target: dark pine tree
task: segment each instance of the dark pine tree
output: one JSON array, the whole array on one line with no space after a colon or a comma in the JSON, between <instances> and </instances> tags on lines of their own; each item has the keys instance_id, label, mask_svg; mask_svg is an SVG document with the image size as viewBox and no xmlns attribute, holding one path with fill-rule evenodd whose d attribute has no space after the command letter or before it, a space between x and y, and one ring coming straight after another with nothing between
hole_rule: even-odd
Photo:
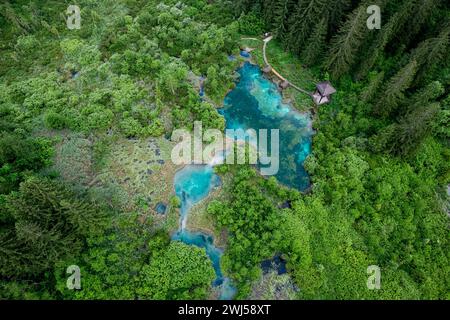
<instances>
[{"instance_id":1,"label":"dark pine tree","mask_svg":"<svg viewBox=\"0 0 450 320\"><path fill-rule=\"evenodd\" d=\"M312 65L319 61L323 54L324 48L326 44L327 26L327 18L323 18L315 27L314 31L306 42L305 47L301 54L302 59L306 65Z\"/></svg>"},{"instance_id":2,"label":"dark pine tree","mask_svg":"<svg viewBox=\"0 0 450 320\"><path fill-rule=\"evenodd\" d=\"M346 21L340 29L338 34L334 36L331 42L330 49L327 60L325 64L325 69L328 70L333 78L337 79L344 74L350 71L357 58L358 50L363 42L364 38L367 34L367 27L366 23L367 17L366 11L367 5L364 1L351 13Z\"/></svg>"},{"instance_id":3,"label":"dark pine tree","mask_svg":"<svg viewBox=\"0 0 450 320\"><path fill-rule=\"evenodd\" d=\"M415 75L417 71L417 63L415 60L411 60L407 65L402 68L385 84L384 89L380 94L379 102L375 106L375 114L380 116L385 117L389 116L401 103L405 97L404 92L410 87Z\"/></svg>"}]
</instances>

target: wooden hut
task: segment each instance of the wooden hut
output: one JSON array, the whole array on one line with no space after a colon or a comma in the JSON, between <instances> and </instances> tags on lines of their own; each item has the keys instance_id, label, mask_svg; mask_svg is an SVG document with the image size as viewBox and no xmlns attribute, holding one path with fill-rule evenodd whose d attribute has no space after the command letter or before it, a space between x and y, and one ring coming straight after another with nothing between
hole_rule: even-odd
<instances>
[{"instance_id":1,"label":"wooden hut","mask_svg":"<svg viewBox=\"0 0 450 320\"><path fill-rule=\"evenodd\" d=\"M263 72L266 74L270 73L272 71L272 67L268 65L267 65L263 68Z\"/></svg>"},{"instance_id":2,"label":"wooden hut","mask_svg":"<svg viewBox=\"0 0 450 320\"><path fill-rule=\"evenodd\" d=\"M325 81L320 83L316 85L316 90L313 94L312 96L314 101L317 105L320 105L331 102L331 95L335 93L336 89L333 87L329 81Z\"/></svg>"},{"instance_id":3,"label":"wooden hut","mask_svg":"<svg viewBox=\"0 0 450 320\"><path fill-rule=\"evenodd\" d=\"M288 88L290 84L289 81L285 80L283 81L279 84L279 85L282 90L286 89Z\"/></svg>"}]
</instances>

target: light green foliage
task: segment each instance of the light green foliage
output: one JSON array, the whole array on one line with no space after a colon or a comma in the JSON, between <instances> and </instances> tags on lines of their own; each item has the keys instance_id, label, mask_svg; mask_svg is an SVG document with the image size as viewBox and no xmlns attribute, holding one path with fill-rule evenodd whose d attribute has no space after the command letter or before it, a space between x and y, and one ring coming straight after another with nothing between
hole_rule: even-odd
<instances>
[{"instance_id":1,"label":"light green foliage","mask_svg":"<svg viewBox=\"0 0 450 320\"><path fill-rule=\"evenodd\" d=\"M450 285L448 220L444 187L450 183L449 118L448 88L450 84L448 3L441 0L350 1L346 0L279 0L193 1L78 0L82 13L82 29L68 30L62 17L68 5L63 1L48 0L42 1L3 1L0 5L0 244L0 299L202 299L210 297L214 270L204 250L170 240L169 232L178 226L179 199L173 196L173 176L177 167L167 162L172 144L162 137L176 128L191 128L195 120L202 120L204 128L225 129L224 118L215 110L231 87L240 60L232 61L227 56L237 53L240 35L272 32L276 38L268 48L273 66L290 80L311 91L318 81L331 78L337 90L332 103L315 108L313 152L304 163L313 183L307 194L281 187L274 178L263 179L250 167L221 166L215 169L227 179L219 198L208 202L208 218L228 242L221 261L224 274L232 278L238 289L237 298L318 299L448 299ZM286 260L288 273L280 277L272 273L261 275L260 262L278 253ZM66 267L74 263L82 268L82 291L71 291L66 289ZM382 29L367 30L367 8L371 3L382 6ZM368 265L378 265L381 270L381 290L367 290ZM310 106L309 96L286 90L302 111ZM167 217L152 214L156 200L170 204ZM199 98L199 79L204 79L205 97ZM260 49L253 52L256 63L261 61ZM323 69L321 52L327 57ZM308 71L300 62L310 64ZM53 159L55 166L46 169Z\"/></svg>"},{"instance_id":2,"label":"light green foliage","mask_svg":"<svg viewBox=\"0 0 450 320\"><path fill-rule=\"evenodd\" d=\"M57 288L65 297L73 299L134 299L136 295L136 289L139 285L136 278L152 251L147 251L146 246L153 246L153 241L163 247L168 243L167 235L152 235L149 229L150 221L143 225L137 222L137 215L132 214L115 217L109 225L107 230L99 235L90 237L87 241L89 249L80 256L62 261L55 269L55 274L57 278ZM71 264L79 265L82 273L82 291L69 291L66 287L67 276L64 269Z\"/></svg>"},{"instance_id":3,"label":"light green foliage","mask_svg":"<svg viewBox=\"0 0 450 320\"><path fill-rule=\"evenodd\" d=\"M214 269L204 250L193 246L189 246L180 242L174 242L169 245L165 251L156 253L150 258L150 262L148 266L144 266L140 274L142 286L138 291L138 297L148 299L204 299L207 297L208 289L215 277Z\"/></svg>"},{"instance_id":4,"label":"light green foliage","mask_svg":"<svg viewBox=\"0 0 450 320\"><path fill-rule=\"evenodd\" d=\"M447 95L446 99L442 102L442 108L440 112L438 113L436 121L433 126L433 130L436 135L441 138L445 140L450 138L450 95Z\"/></svg>"},{"instance_id":5,"label":"light green foliage","mask_svg":"<svg viewBox=\"0 0 450 320\"><path fill-rule=\"evenodd\" d=\"M239 23L239 32L245 35L253 35L258 36L264 33L264 22L253 13L248 13L250 14L244 14L240 16L238 21Z\"/></svg>"},{"instance_id":6,"label":"light green foliage","mask_svg":"<svg viewBox=\"0 0 450 320\"><path fill-rule=\"evenodd\" d=\"M230 235L228 247L223 258L223 264L225 268L241 287L240 296L244 297L249 293L251 281L256 280L260 274L259 263L265 258L269 258L280 246L282 235L279 218L276 208L268 196L275 192L270 187L271 180L265 181L256 177L255 171L245 167L238 170L232 186L228 191L232 198L226 202L211 201L207 211L216 218L219 228L225 227ZM267 194L263 193L264 187L270 190ZM275 182L273 188L278 189Z\"/></svg>"},{"instance_id":7,"label":"light green foliage","mask_svg":"<svg viewBox=\"0 0 450 320\"><path fill-rule=\"evenodd\" d=\"M43 110L53 108L60 110L66 105L67 101L66 97L64 95L64 89L61 87L57 72L50 72L41 76L14 83L11 89L15 102L22 105L26 110L35 113L37 113Z\"/></svg>"},{"instance_id":8,"label":"light green foliage","mask_svg":"<svg viewBox=\"0 0 450 320\"><path fill-rule=\"evenodd\" d=\"M441 195L434 193L448 184L448 143L441 139L449 133L447 119L448 99L443 99L442 85L448 83L448 60L442 55L447 45L445 17L449 8L440 1L413 1L377 2L382 8L382 30L366 32L367 2L347 3L343 1L327 2L328 8L341 7L337 15L342 17L349 13L349 19L326 16L323 10L313 15L315 25L325 16L328 20L328 31L333 41L324 41L331 46L327 65L338 86L333 103L319 108L315 126L319 129L314 138L313 156L308 157L305 165L312 178L312 189L310 194L291 199L292 209L285 209L279 220L283 241L277 247L288 262L288 269L300 290L300 297L312 299L448 299L449 252L448 219L443 210ZM283 27L291 19L292 37L278 37L294 54L306 49L302 45L292 40L297 36L301 40L307 28L298 27L303 23L299 18L304 11L298 9L318 1L302 1L289 13L274 21L274 8L286 8L287 1L260 1L250 3L239 1L246 12L262 13L268 26L276 25L272 30ZM380 266L382 274L381 290L367 290L367 267L372 264ZM366 77L370 73L368 84L350 82L350 76ZM372 148L376 137L381 139L376 153ZM228 270L232 270L232 259L223 261ZM221 209L224 216L230 216L229 206ZM383 117L378 118L370 114L374 110ZM416 37L424 41L416 47ZM397 156L383 154L389 150ZM239 281L242 295L244 285ZM236 223L234 218L228 225Z\"/></svg>"},{"instance_id":9,"label":"light green foliage","mask_svg":"<svg viewBox=\"0 0 450 320\"><path fill-rule=\"evenodd\" d=\"M39 43L35 36L33 35L21 35L17 40L17 42L15 46L15 51L19 54L23 56L32 55L35 51L35 50L39 49Z\"/></svg>"},{"instance_id":10,"label":"light green foliage","mask_svg":"<svg viewBox=\"0 0 450 320\"><path fill-rule=\"evenodd\" d=\"M187 66L178 60L172 60L171 62L167 61L164 67L159 75L159 83L163 89L169 94L176 95L178 89L183 85L186 79L188 70Z\"/></svg>"},{"instance_id":11,"label":"light green foliage","mask_svg":"<svg viewBox=\"0 0 450 320\"><path fill-rule=\"evenodd\" d=\"M143 7L137 7L133 15L124 13L127 5L133 6L137 4L80 4L83 9L83 24L97 26L83 29L96 29L75 31L60 36L61 41L55 41L51 31L52 42L58 44L58 53L53 57L58 63L57 71L35 73L29 80L13 81L5 87L11 109L26 113L18 120L22 121L42 113L45 126L51 129L71 129L84 132L102 132L117 127L127 137L160 136L172 127L172 120L166 111L179 107L182 114L174 119L175 124L178 118L204 120L208 117L218 118L210 107L195 110L181 100L195 89L187 79L188 72L206 75L210 64L215 66L217 73L211 75L212 88L205 89L213 101L220 101L232 84L231 74L235 64L227 59L227 54L236 49L237 23L221 26L196 20L192 15L199 14L206 3L197 4L198 8L181 4L157 4L152 2ZM13 49L18 64L32 56L33 49L45 50L39 42L48 35L36 34L19 36ZM11 20L18 21L17 8L8 6L6 12ZM214 120L209 125L221 127L221 122ZM114 19L106 19L110 12L115 14ZM165 107L165 116L160 115ZM37 63L45 64L38 58Z\"/></svg>"},{"instance_id":12,"label":"light green foliage","mask_svg":"<svg viewBox=\"0 0 450 320\"><path fill-rule=\"evenodd\" d=\"M45 114L44 119L45 126L52 129L64 129L67 125L67 120L64 115L62 115L53 111L50 111Z\"/></svg>"},{"instance_id":13,"label":"light green foliage","mask_svg":"<svg viewBox=\"0 0 450 320\"><path fill-rule=\"evenodd\" d=\"M97 65L100 61L100 53L98 49L93 46L88 45L81 41L77 39L64 39L60 44L62 53L63 53L66 62L74 65L79 68L84 68L88 66L93 66Z\"/></svg>"},{"instance_id":14,"label":"light green foliage","mask_svg":"<svg viewBox=\"0 0 450 320\"><path fill-rule=\"evenodd\" d=\"M408 131L402 137L413 137L415 147L423 141L420 151L408 162L386 156L378 156L366 151L367 144L349 143L351 135L357 130L361 132L371 132L370 126L359 127L359 123L365 123L361 118L369 117L367 113L357 113L352 125L348 126L343 124L344 114L361 107L351 93L339 106L343 108L334 117L322 110L320 116L324 123L333 118L314 138L314 158L308 159L307 168L312 169L313 188L312 195L294 203L294 210L300 222L295 223L296 216L290 217L288 226L301 232L291 232L299 238L297 246L300 253L292 257L299 257L298 262L290 261L289 265L305 298L345 298L408 299L445 297L448 289L448 240L446 228L446 216L436 199L434 192L449 169L443 147L432 138L421 138L411 130L416 127L419 133L428 127L421 119L430 114L429 105L417 104L418 108L408 114L412 122L407 125L401 120L402 128ZM367 279L366 268L372 264L378 265L382 271L381 290L370 291L364 286ZM438 84L432 84L412 97L411 106L416 105L412 102L436 96L431 92L440 92ZM407 148L409 144L403 139L398 148ZM398 132L391 137L395 142L400 136Z\"/></svg>"},{"instance_id":15,"label":"light green foliage","mask_svg":"<svg viewBox=\"0 0 450 320\"><path fill-rule=\"evenodd\" d=\"M449 246L445 235L444 213L434 206L434 200L429 184L434 184L433 180L420 178L406 165L396 165L394 160L382 165L372 160L370 165L362 160L356 151L349 149L343 153L336 150L334 159L323 159L321 169L315 172L313 195L294 204L295 216L288 217L286 230L293 230L285 237L289 239L297 239L292 246L289 263L303 297L308 298L382 298L397 299L430 298L445 295L448 268L444 267L448 258L444 248ZM371 263L380 266L382 274L382 290L373 292L366 289L367 276L366 269ZM435 268L442 268L440 272L434 273L429 270ZM334 172L333 176L327 177L327 172ZM423 242L424 237L434 243ZM411 289L402 289L405 285Z\"/></svg>"},{"instance_id":16,"label":"light green foliage","mask_svg":"<svg viewBox=\"0 0 450 320\"><path fill-rule=\"evenodd\" d=\"M65 297L73 299L136 299L136 289L141 285L137 277L152 252L156 250L163 250L169 241L167 235L163 234L152 235L149 228L151 221L145 224L138 223L136 214L114 217L107 231L102 234L90 237L87 241L89 249L83 255L65 261L56 267L55 273L58 279L57 288ZM68 291L65 285L66 281L65 266L73 264L79 265L82 273L82 291Z\"/></svg>"}]
</instances>

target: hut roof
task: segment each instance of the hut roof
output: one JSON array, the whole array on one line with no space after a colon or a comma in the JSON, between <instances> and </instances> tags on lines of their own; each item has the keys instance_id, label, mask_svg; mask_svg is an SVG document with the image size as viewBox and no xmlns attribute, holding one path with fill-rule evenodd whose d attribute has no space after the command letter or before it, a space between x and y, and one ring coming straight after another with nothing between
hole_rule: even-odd
<instances>
[{"instance_id":1,"label":"hut roof","mask_svg":"<svg viewBox=\"0 0 450 320\"><path fill-rule=\"evenodd\" d=\"M329 81L325 81L320 83L315 86L322 96L327 96L332 94L336 92L336 90L331 84Z\"/></svg>"},{"instance_id":2,"label":"hut roof","mask_svg":"<svg viewBox=\"0 0 450 320\"><path fill-rule=\"evenodd\" d=\"M328 96L324 96L319 93L317 93L312 96L312 97L316 105L320 105L325 104L330 102L330 98L329 100Z\"/></svg>"},{"instance_id":3,"label":"hut roof","mask_svg":"<svg viewBox=\"0 0 450 320\"><path fill-rule=\"evenodd\" d=\"M268 73L272 71L272 67L267 65L267 66L264 67L263 70L264 73Z\"/></svg>"},{"instance_id":4,"label":"hut roof","mask_svg":"<svg viewBox=\"0 0 450 320\"><path fill-rule=\"evenodd\" d=\"M290 84L286 79L285 81L281 82L280 85L281 88L284 89L288 88Z\"/></svg>"}]
</instances>

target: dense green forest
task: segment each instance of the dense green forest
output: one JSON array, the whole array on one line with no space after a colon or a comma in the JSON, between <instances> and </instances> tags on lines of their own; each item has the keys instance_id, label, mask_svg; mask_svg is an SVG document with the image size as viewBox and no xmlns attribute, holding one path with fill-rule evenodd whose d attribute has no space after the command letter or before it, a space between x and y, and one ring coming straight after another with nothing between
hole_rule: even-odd
<instances>
[{"instance_id":1,"label":"dense green forest","mask_svg":"<svg viewBox=\"0 0 450 320\"><path fill-rule=\"evenodd\" d=\"M179 205L170 190L170 213L163 222L139 199L126 198L120 186L98 182L103 173L109 171L117 144L168 138L175 128L192 128L196 119L206 127L224 129L224 118L217 112L227 92L233 87L240 61L228 57L239 52L240 38L272 32L279 52L287 53L318 79L330 80L337 91L330 104L315 108L313 151L304 164L313 182L307 194L281 186L274 178L264 179L250 166L221 165L215 169L226 181L220 198L210 200L206 210L217 231L227 233L222 268L238 287L237 299L247 299L261 276L260 262L279 253L287 262L288 275L297 289L289 298L304 299L450 299L450 274L449 201L446 188L450 183L450 4L443 0L240 0L234 1L176 0L77 0L82 16L81 29L69 30L66 25L68 1L45 0L41 1L10 0L0 3L0 299L213 299L214 269L204 250L169 240ZM68 290L66 268L77 264L82 269L82 290ZM367 269L371 264L381 267L382 289L367 290ZM367 6L376 4L381 8L381 29L367 29ZM206 98L199 100L197 78L204 75ZM60 165L67 158L77 165Z\"/></svg>"}]
</instances>

